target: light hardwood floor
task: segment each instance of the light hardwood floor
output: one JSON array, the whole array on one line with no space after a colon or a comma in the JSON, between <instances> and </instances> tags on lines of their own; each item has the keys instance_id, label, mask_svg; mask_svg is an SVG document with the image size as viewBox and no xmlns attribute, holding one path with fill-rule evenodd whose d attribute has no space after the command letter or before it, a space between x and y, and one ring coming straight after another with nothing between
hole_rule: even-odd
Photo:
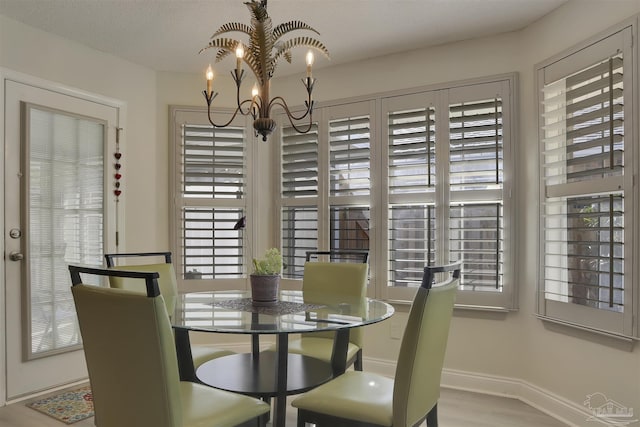
<instances>
[{"instance_id":1,"label":"light hardwood floor","mask_svg":"<svg viewBox=\"0 0 640 427\"><path fill-rule=\"evenodd\" d=\"M566 427L565 424L535 409L520 401L513 399L447 389L442 389L438 410L440 427ZM64 427L65 424L25 406L32 400L28 400L0 408L0 427ZM287 427L296 427L296 411L289 406L287 414ZM74 423L72 427L94 427L93 418Z\"/></svg>"}]
</instances>

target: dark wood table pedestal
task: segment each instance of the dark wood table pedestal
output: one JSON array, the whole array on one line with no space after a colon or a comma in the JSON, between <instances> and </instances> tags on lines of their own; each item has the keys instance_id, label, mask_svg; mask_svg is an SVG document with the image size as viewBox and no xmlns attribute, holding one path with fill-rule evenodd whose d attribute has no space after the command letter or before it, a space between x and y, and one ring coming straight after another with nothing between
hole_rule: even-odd
<instances>
[{"instance_id":1,"label":"dark wood table pedestal","mask_svg":"<svg viewBox=\"0 0 640 427\"><path fill-rule=\"evenodd\" d=\"M318 359L296 354L288 354L286 350L288 339L288 334L278 334L278 347L284 351L268 351L255 353L243 353L221 357L204 363L196 370L196 375L200 382L219 389L249 395L267 400L274 398L273 426L285 426L286 412L286 399L288 395L303 393L330 380L333 375L331 365Z\"/></svg>"}]
</instances>

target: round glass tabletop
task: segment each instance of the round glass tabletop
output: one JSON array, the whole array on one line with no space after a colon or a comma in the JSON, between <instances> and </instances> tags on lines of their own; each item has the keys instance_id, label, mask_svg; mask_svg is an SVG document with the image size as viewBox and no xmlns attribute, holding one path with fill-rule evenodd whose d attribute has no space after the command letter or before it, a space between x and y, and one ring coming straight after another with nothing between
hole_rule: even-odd
<instances>
[{"instance_id":1,"label":"round glass tabletop","mask_svg":"<svg viewBox=\"0 0 640 427\"><path fill-rule=\"evenodd\" d=\"M388 318L394 313L394 308L385 302L368 298L354 299L350 300L344 297L318 296L303 295L302 291L287 291L280 291L280 299L276 304L268 306L257 306L251 303L250 291L214 291L180 294L177 303L176 314L173 318L173 324L175 328L207 332L227 333L266 334L293 333L334 330L362 326L379 322Z\"/></svg>"}]
</instances>

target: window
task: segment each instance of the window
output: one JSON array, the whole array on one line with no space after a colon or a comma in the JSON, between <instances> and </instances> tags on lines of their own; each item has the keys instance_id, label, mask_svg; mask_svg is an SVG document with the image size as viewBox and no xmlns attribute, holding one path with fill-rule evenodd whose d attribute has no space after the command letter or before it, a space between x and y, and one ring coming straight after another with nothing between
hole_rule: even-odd
<instances>
[{"instance_id":1,"label":"window","mask_svg":"<svg viewBox=\"0 0 640 427\"><path fill-rule=\"evenodd\" d=\"M436 263L436 248L441 246L436 240L436 122L435 97L433 93L422 93L408 96L401 96L384 99L383 108L386 119L387 138L388 218L388 287L398 289L403 288L407 290L420 286L425 265ZM411 299L411 292L402 295L399 299Z\"/></svg>"},{"instance_id":2,"label":"window","mask_svg":"<svg viewBox=\"0 0 640 427\"><path fill-rule=\"evenodd\" d=\"M32 104L24 103L23 119L25 123L24 141L25 147L28 188L22 190L26 196L26 217L29 221L27 293L29 323L24 331L30 343L25 350L25 356L31 359L75 349L81 344L73 299L69 289L68 263L77 263L98 268L102 265L108 221L105 215L112 206L105 199L105 153L107 149L107 122L97 118L82 117L73 113Z\"/></svg>"},{"instance_id":3,"label":"window","mask_svg":"<svg viewBox=\"0 0 640 427\"><path fill-rule=\"evenodd\" d=\"M369 104L364 103L343 108L327 110L331 117L328 123L329 163L329 249L334 250L369 250L369 236L371 172L371 137ZM360 115L361 110L364 114Z\"/></svg>"},{"instance_id":4,"label":"window","mask_svg":"<svg viewBox=\"0 0 640 427\"><path fill-rule=\"evenodd\" d=\"M294 279L302 277L306 250L369 249L369 238L371 171L371 120L373 104L365 102L315 109L314 117L319 119L308 134L299 134L289 125L282 122L280 156L280 191L281 235L285 278Z\"/></svg>"},{"instance_id":5,"label":"window","mask_svg":"<svg viewBox=\"0 0 640 427\"><path fill-rule=\"evenodd\" d=\"M235 226L246 214L247 187L245 127L243 122L224 128L213 128L206 119L206 112L172 109L175 145L173 150L174 178L174 191L172 198L175 202L172 217L173 242L172 247L175 254L176 272L185 289L197 289L202 280L216 280L220 283L233 279L245 278L243 229Z\"/></svg>"},{"instance_id":6,"label":"window","mask_svg":"<svg viewBox=\"0 0 640 427\"><path fill-rule=\"evenodd\" d=\"M540 289L539 314L544 317L588 328L626 336L637 336L633 323L633 284L631 270L633 255L632 240L637 234L631 210L634 192L632 176L637 167L631 154L636 138L633 134L631 106L632 102L631 28L625 28L608 37L543 64L538 70L538 83L540 91L541 206L542 230L540 244L542 265Z\"/></svg>"},{"instance_id":7,"label":"window","mask_svg":"<svg viewBox=\"0 0 640 427\"><path fill-rule=\"evenodd\" d=\"M511 260L506 249L514 237L508 228L513 221L510 195L512 120L514 78L489 82L483 82L447 89L383 98L382 103L387 140L387 151L382 160L385 167L388 234L385 241L388 266L387 295L393 299L410 299L421 282L424 265L462 261L461 287L457 301L459 306L487 306L498 309L515 308L515 296L512 284Z\"/></svg>"},{"instance_id":8,"label":"window","mask_svg":"<svg viewBox=\"0 0 640 427\"><path fill-rule=\"evenodd\" d=\"M374 96L370 100L320 107L313 113L317 123L312 134L301 135L285 125L281 133L280 177L281 231L284 255L290 269L287 277L293 279L301 277L305 251L311 249L369 249L371 269L370 294L394 300L411 300L421 281L424 267L429 264L463 261L462 282L458 302L463 305L510 309L516 307L512 271L508 248L512 247L511 173L514 75L436 90L423 89L400 94Z\"/></svg>"},{"instance_id":9,"label":"window","mask_svg":"<svg viewBox=\"0 0 640 427\"><path fill-rule=\"evenodd\" d=\"M293 127L285 127L282 131L282 167L281 171L282 179L282 220L282 250L284 266L283 277L290 278L302 278L306 251L318 249L318 210L317 206L319 192L318 161L318 128L316 123L308 134L298 134Z\"/></svg>"}]
</instances>

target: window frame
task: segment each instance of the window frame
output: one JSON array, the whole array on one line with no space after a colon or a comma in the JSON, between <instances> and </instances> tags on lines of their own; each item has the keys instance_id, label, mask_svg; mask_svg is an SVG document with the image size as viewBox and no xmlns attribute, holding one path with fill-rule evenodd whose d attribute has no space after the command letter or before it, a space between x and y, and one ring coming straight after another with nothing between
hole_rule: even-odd
<instances>
[{"instance_id":1,"label":"window frame","mask_svg":"<svg viewBox=\"0 0 640 427\"><path fill-rule=\"evenodd\" d=\"M337 120L351 116L369 116L370 124L374 123L373 119L376 115L376 102L368 99L354 99L322 104L314 109L314 120L318 125L318 186L317 195L312 197L288 198L282 196L283 188L281 180L283 171L281 161L283 154L282 129L290 126L286 118L282 113L276 117L278 124L272 140L276 152L274 170L274 186L276 190L274 194L278 227L276 233L276 241L281 243L283 238L282 231L282 210L288 208L317 208L317 238L318 250L330 250L330 206L346 207L355 206L369 206L370 212L374 195L372 190L368 195L344 196L331 196L329 187L330 171L328 166L330 157L329 124L332 120ZM301 279L282 277L281 284L282 289L301 289L302 285ZM369 296L375 296L375 273L370 270L370 277L368 287ZM375 144L370 144L371 158L371 176L375 173L374 165L376 156L375 149ZM376 129L370 125L370 142L375 140ZM369 223L369 230L375 221L371 212ZM370 256L374 250L370 247Z\"/></svg>"},{"instance_id":2,"label":"window frame","mask_svg":"<svg viewBox=\"0 0 640 427\"><path fill-rule=\"evenodd\" d=\"M635 19L623 23L535 65L538 127L539 181L539 236L538 241L539 265L537 287L536 316L542 320L627 340L640 338L638 320L639 295L638 268L633 260L638 250L640 227L638 212L638 186L636 177L640 168L640 160L638 146L638 130L636 122L638 99L637 91L640 86L637 81L638 59L637 46L633 46L633 39L637 31L637 24ZM545 185L544 156L544 146L542 142L544 137L543 100L542 90L547 82L551 83L563 79L613 55L616 51L623 53L624 138L624 174L621 179L624 202L624 289L624 311L621 313L574 303L550 300L545 297L545 228L544 223L545 199L555 197L555 192L548 196ZM598 186L597 179L569 184L558 184L569 189L572 185L580 189L590 185L594 187L593 191L573 192L564 196L570 198L614 193Z\"/></svg>"},{"instance_id":3,"label":"window frame","mask_svg":"<svg viewBox=\"0 0 640 427\"><path fill-rule=\"evenodd\" d=\"M242 233L243 257L243 277L234 278L192 279L186 280L180 273L183 269L184 261L181 255L181 210L186 204L182 201L181 178L181 156L182 142L181 123L187 123L197 125L209 125L206 108L178 106L169 106L169 170L170 191L169 198L169 205L170 247L174 254L173 261L177 275L177 283L181 292L195 292L208 289L227 290L245 289L248 285L247 261L252 258L253 236L246 231ZM244 197L238 200L229 198L213 199L192 199L188 206L218 208L243 208L247 218L250 224L252 206L257 206L254 200L253 181L254 172L252 167L255 156L255 136L249 119L245 116L237 116L231 124L245 129L245 186ZM213 120L217 122L227 122L233 113L232 109L217 109L211 113Z\"/></svg>"},{"instance_id":4,"label":"window frame","mask_svg":"<svg viewBox=\"0 0 640 427\"><path fill-rule=\"evenodd\" d=\"M381 162L381 172L375 176L383 177L381 188L388 188L388 165L384 163L388 158L389 138L386 128L388 113L396 109L433 106L435 110L436 179L445 177L442 184L435 183L435 191L426 194L423 203L435 203L436 218L441 218L439 224L446 224L441 233L436 233L436 243L439 248L436 252L436 264L448 263L450 254L449 241L449 211L453 203L473 201L474 197L470 191L445 191L449 186L449 146L450 142L449 121L449 106L461 102L471 102L485 98L494 90L503 94L503 177L502 190L481 190L483 194L489 192L502 193L504 230L503 264L504 284L502 292L485 292L459 289L456 299L456 308L493 311L508 311L517 310L517 291L514 265L516 261L515 241L516 235L514 202L512 198L514 181L513 168L515 156L515 140L517 133L517 73L508 74L451 83L434 87L421 88L410 93L393 94L381 97L379 125L384 129L379 133L383 136ZM416 288L380 286L379 294L382 298L393 301L411 301L415 294ZM389 201L394 200L418 203L412 195L389 195L385 193L382 198L382 224L388 224ZM386 235L380 238L378 254L389 254L388 239ZM378 256L375 268L379 275L386 274L388 260L380 261ZM444 124L447 128L439 130Z\"/></svg>"},{"instance_id":5,"label":"window frame","mask_svg":"<svg viewBox=\"0 0 640 427\"><path fill-rule=\"evenodd\" d=\"M328 189L321 190L322 186L328 186L328 124L330 120L349 113L354 105L365 103L371 113L371 192L369 196L370 216L370 271L369 296L401 303L409 303L413 298L417 288L387 287L388 267L388 167L387 163L388 145L387 118L384 105L387 100L428 96L445 107L435 112L440 121L447 124L447 128L435 138L446 139L445 146L449 145L449 100L459 99L465 92L471 97L476 86L486 87L480 92L487 91L486 86L498 85L507 100L503 105L503 179L502 198L504 214L504 260L503 264L504 284L502 292L459 291L456 307L478 310L505 311L517 310L517 290L515 273L516 251L516 231L515 208L513 198L514 174L513 170L516 152L517 122L517 73L510 73L494 76L378 94L318 104L314 112L314 119L318 124L318 167L319 193L316 199L318 210L318 250L329 250L328 216L329 208L334 200L328 194ZM273 139L278 148L275 163L276 210L279 217L282 208L288 204L283 203L281 181L282 172L280 161L282 155L280 127L287 124L285 117L279 117L280 122ZM429 199L447 205L450 201L449 193L438 190ZM283 279L282 284L288 288L300 288L301 280ZM288 205L309 205L309 200L302 199L293 201ZM441 253L437 259L437 263L445 263L448 256ZM448 249L445 235L440 237L442 247ZM394 196L398 200L410 200L411 196ZM452 200L460 200L462 194L456 194ZM277 239L281 240L281 227L279 225ZM446 169L449 165L447 156Z\"/></svg>"}]
</instances>

